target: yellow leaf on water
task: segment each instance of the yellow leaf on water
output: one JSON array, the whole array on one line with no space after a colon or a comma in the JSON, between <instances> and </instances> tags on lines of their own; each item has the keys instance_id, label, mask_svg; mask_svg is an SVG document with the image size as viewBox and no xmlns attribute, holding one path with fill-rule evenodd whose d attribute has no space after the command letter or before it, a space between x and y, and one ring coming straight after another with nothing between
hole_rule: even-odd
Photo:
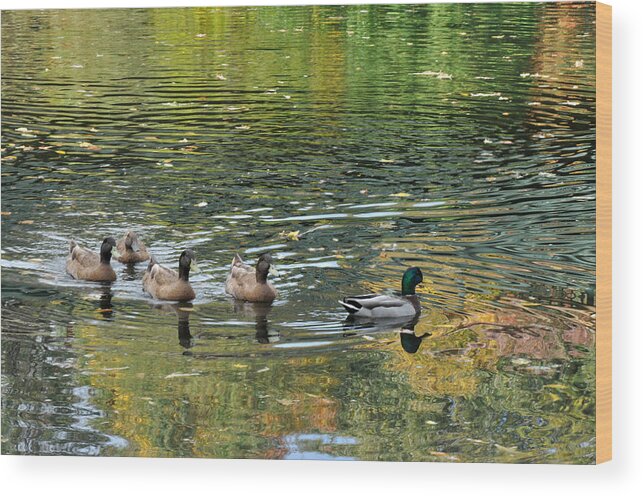
<instances>
[{"instance_id":1,"label":"yellow leaf on water","mask_svg":"<svg viewBox=\"0 0 643 496\"><path fill-rule=\"evenodd\" d=\"M412 196L408 193L404 192L400 192L398 193L397 193L389 195L389 196L394 197L407 197Z\"/></svg>"},{"instance_id":2,"label":"yellow leaf on water","mask_svg":"<svg viewBox=\"0 0 643 496\"><path fill-rule=\"evenodd\" d=\"M56 150L55 152L58 154L65 155L66 153L65 151L61 150Z\"/></svg>"},{"instance_id":3,"label":"yellow leaf on water","mask_svg":"<svg viewBox=\"0 0 643 496\"><path fill-rule=\"evenodd\" d=\"M544 388L559 389L568 389L568 386L564 384L547 384L543 386Z\"/></svg>"},{"instance_id":4,"label":"yellow leaf on water","mask_svg":"<svg viewBox=\"0 0 643 496\"><path fill-rule=\"evenodd\" d=\"M297 241L301 238L299 229L296 231L289 231L291 232L281 231L280 236L292 241Z\"/></svg>"}]
</instances>

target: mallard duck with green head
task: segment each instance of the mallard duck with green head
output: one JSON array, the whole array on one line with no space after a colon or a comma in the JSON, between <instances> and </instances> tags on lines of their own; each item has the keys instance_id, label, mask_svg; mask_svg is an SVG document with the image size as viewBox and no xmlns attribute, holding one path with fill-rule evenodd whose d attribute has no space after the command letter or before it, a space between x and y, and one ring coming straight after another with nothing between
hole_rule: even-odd
<instances>
[{"instance_id":1,"label":"mallard duck with green head","mask_svg":"<svg viewBox=\"0 0 643 496\"><path fill-rule=\"evenodd\" d=\"M392 295L370 294L350 297L346 297L342 300L338 302L349 312L350 316L378 319L395 318L400 317L418 315L421 311L421 306L415 291L417 285L421 283L423 279L421 270L417 267L413 267L406 270L402 278L402 291L400 295Z\"/></svg>"}]
</instances>

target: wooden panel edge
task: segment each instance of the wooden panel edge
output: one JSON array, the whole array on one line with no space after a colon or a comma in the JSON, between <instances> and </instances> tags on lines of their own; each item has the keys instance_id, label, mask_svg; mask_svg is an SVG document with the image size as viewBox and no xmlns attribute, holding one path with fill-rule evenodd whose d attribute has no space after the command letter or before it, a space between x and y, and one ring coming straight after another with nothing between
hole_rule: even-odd
<instances>
[{"instance_id":1,"label":"wooden panel edge","mask_svg":"<svg viewBox=\"0 0 643 496\"><path fill-rule=\"evenodd\" d=\"M612 456L612 268L612 245L612 122L612 6L596 2L596 11L596 147L596 185L597 189L596 218L596 249L597 253L596 274L596 463L601 463L611 460Z\"/></svg>"}]
</instances>

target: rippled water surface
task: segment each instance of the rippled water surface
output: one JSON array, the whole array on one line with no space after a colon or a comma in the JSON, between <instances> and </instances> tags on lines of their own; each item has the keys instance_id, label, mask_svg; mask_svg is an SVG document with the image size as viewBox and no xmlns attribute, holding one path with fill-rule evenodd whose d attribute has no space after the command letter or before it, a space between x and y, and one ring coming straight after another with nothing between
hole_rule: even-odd
<instances>
[{"instance_id":1,"label":"rippled water surface","mask_svg":"<svg viewBox=\"0 0 643 496\"><path fill-rule=\"evenodd\" d=\"M3 453L419 461L594 463L595 111L594 9L592 3L323 6L319 7L60 11L5 11L2 15L2 444ZM119 279L110 286L76 281L65 274L64 262L70 238L97 250L103 236L120 234L134 228L161 262L174 266L184 247L194 248L202 271L191 278L198 296L190 307L153 301L140 290L143 267L115 266ZM350 323L337 303L341 295L398 289L403 270L413 264L423 269L422 314L417 323ZM269 250L282 274L274 281L281 295L271 308L235 303L222 288L230 262L237 251L250 260Z\"/></svg>"}]
</instances>

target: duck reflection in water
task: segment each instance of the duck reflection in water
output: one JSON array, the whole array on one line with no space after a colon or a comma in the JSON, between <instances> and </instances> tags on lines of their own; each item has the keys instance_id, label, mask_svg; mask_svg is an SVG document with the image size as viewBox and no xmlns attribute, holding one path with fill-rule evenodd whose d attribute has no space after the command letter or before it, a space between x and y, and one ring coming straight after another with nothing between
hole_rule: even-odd
<instances>
[{"instance_id":1,"label":"duck reflection in water","mask_svg":"<svg viewBox=\"0 0 643 496\"><path fill-rule=\"evenodd\" d=\"M350 315L342 324L344 329L344 336L347 337L365 334L396 331L400 332L400 342L404 351L411 354L417 352L423 340L432 334L427 332L420 336L415 335L414 329L419 320L419 314L411 318L392 318L372 320L367 318L358 318Z\"/></svg>"},{"instance_id":2,"label":"duck reflection in water","mask_svg":"<svg viewBox=\"0 0 643 496\"><path fill-rule=\"evenodd\" d=\"M270 332L269 327L268 315L271 311L272 307L270 303L254 303L235 300L234 303L234 313L255 319L255 328L256 332L255 337L258 343L266 344L278 342L280 338L278 331Z\"/></svg>"},{"instance_id":3,"label":"duck reflection in water","mask_svg":"<svg viewBox=\"0 0 643 496\"><path fill-rule=\"evenodd\" d=\"M145 271L145 269L142 269L135 264L131 263L132 264L125 264L122 269L120 276L122 280L131 281L136 281L141 279L142 275Z\"/></svg>"},{"instance_id":4,"label":"duck reflection in water","mask_svg":"<svg viewBox=\"0 0 643 496\"><path fill-rule=\"evenodd\" d=\"M193 346L193 338L190 332L190 325L189 321L190 311L186 310L186 308L192 308L192 303L184 303L180 305L176 303L176 311L178 319L178 339L181 346L187 350Z\"/></svg>"},{"instance_id":5,"label":"duck reflection in water","mask_svg":"<svg viewBox=\"0 0 643 496\"><path fill-rule=\"evenodd\" d=\"M99 299L99 306L98 310L101 314L102 317L106 320L113 320L113 310L112 299L113 295L111 285L111 283L101 283Z\"/></svg>"},{"instance_id":6,"label":"duck reflection in water","mask_svg":"<svg viewBox=\"0 0 643 496\"><path fill-rule=\"evenodd\" d=\"M417 320L411 324L406 325L401 328L400 333L400 339L402 347L406 353L412 354L417 352L423 340L431 335L431 333L427 332L418 337L415 333L415 325L417 324Z\"/></svg>"},{"instance_id":7,"label":"duck reflection in water","mask_svg":"<svg viewBox=\"0 0 643 496\"><path fill-rule=\"evenodd\" d=\"M191 334L190 329L189 317L193 307L192 303L186 302L182 302L180 303L175 303L153 304L152 307L166 312L174 312L177 316L178 321L177 325L178 333L178 340L180 345L187 350L194 346L193 337Z\"/></svg>"}]
</instances>

